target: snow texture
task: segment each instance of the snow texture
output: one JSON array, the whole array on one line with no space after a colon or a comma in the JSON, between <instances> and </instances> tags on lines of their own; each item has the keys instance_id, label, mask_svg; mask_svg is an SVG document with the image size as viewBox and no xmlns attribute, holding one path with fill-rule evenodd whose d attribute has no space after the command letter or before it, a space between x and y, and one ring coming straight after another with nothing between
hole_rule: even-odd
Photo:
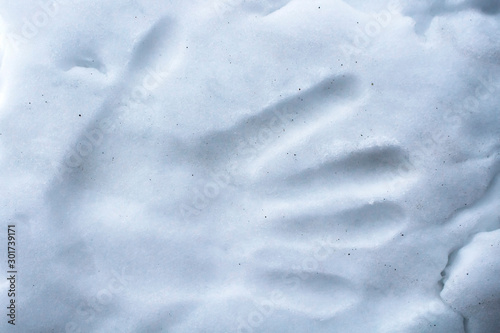
<instances>
[{"instance_id":1,"label":"snow texture","mask_svg":"<svg viewBox=\"0 0 500 333\"><path fill-rule=\"evenodd\" d=\"M9 279L0 283L1 332L172 332L237 333L268 332L500 333L500 114L500 2L489 0L436 0L414 1L376 0L197 0L191 1L1 0L0 5L0 205L2 270L7 277L7 225L16 225L16 326L7 323Z\"/></svg>"}]
</instances>

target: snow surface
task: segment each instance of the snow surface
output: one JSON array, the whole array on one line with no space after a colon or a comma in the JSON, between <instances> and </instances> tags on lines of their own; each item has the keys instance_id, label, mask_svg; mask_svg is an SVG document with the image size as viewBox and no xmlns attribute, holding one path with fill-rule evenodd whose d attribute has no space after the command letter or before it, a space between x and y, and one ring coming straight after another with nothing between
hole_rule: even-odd
<instances>
[{"instance_id":1,"label":"snow surface","mask_svg":"<svg viewBox=\"0 0 500 333\"><path fill-rule=\"evenodd\" d=\"M0 5L1 58L0 87L0 211L2 249L7 246L7 224L17 225L17 312L15 328L8 324L5 307L0 330L24 332L441 332L500 332L500 119L498 112L500 81L500 2L491 0L364 1L360 0L199 0L189 1L1 0ZM8 280L0 283L1 306L8 306ZM2 270L7 274L5 249Z\"/></svg>"}]
</instances>

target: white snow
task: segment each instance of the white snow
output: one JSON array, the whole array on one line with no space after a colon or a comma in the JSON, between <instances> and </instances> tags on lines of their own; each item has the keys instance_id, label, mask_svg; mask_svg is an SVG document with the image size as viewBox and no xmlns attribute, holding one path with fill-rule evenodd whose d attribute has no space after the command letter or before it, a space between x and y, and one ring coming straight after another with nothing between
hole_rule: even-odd
<instances>
[{"instance_id":1,"label":"white snow","mask_svg":"<svg viewBox=\"0 0 500 333\"><path fill-rule=\"evenodd\" d=\"M500 160L500 92L500 4L495 0L374 1L348 0L221 0L169 1L21 0L0 2L0 222L4 276L7 272L7 225L16 224L17 275L15 328L7 320L9 280L0 283L1 331L38 332L411 332L499 332Z\"/></svg>"}]
</instances>

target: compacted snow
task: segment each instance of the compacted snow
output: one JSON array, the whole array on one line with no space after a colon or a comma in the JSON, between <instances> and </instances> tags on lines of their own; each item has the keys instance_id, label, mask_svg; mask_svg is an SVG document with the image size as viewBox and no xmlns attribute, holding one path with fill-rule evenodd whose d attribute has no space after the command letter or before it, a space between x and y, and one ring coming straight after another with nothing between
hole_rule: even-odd
<instances>
[{"instance_id":1,"label":"compacted snow","mask_svg":"<svg viewBox=\"0 0 500 333\"><path fill-rule=\"evenodd\" d=\"M8 296L12 280L1 282L2 332L363 332L500 332L500 116L500 3L490 0L363 1L359 0L204 0L186 1L2 0L0 6L1 57L0 86L0 209L3 274L8 279L8 225L15 225L15 297ZM9 316L11 299L15 301L15 317Z\"/></svg>"}]
</instances>

